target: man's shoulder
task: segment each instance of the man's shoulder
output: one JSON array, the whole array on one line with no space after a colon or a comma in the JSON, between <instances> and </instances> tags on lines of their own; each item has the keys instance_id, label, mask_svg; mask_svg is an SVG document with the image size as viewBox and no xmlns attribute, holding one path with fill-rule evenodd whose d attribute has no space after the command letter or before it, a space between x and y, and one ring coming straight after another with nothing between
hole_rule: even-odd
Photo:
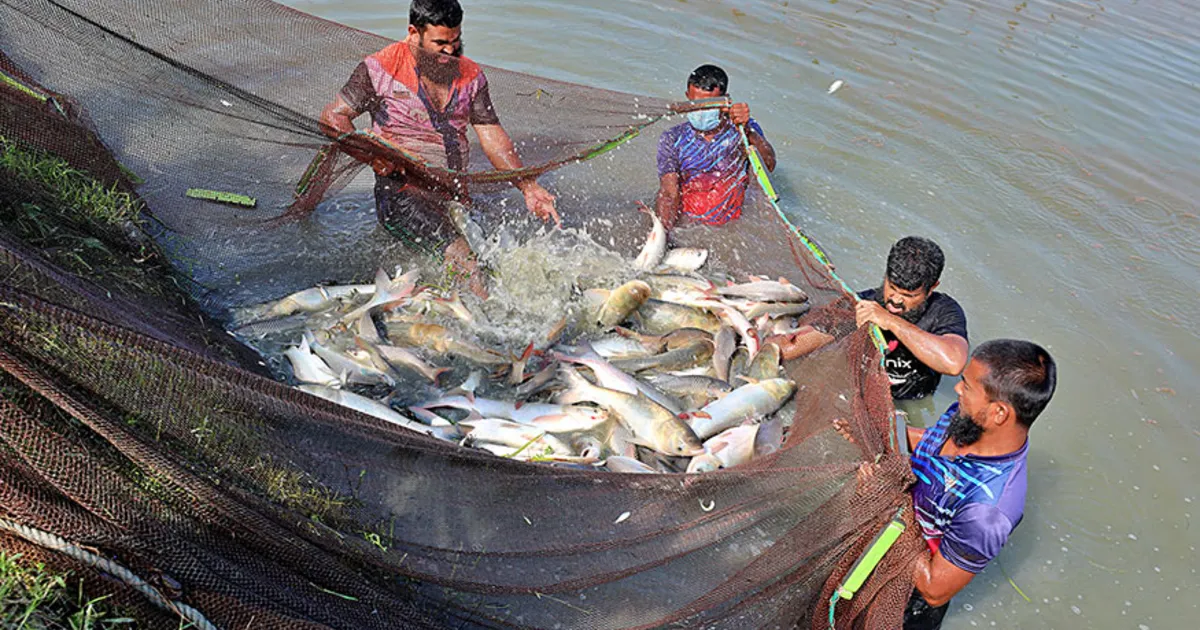
<instances>
[{"instance_id":1,"label":"man's shoulder","mask_svg":"<svg viewBox=\"0 0 1200 630\"><path fill-rule=\"evenodd\" d=\"M933 291L930 296L929 301L932 309L936 304L938 308L947 309L956 309L960 311L962 310L960 303L955 299L949 295L938 291Z\"/></svg>"},{"instance_id":2,"label":"man's shoulder","mask_svg":"<svg viewBox=\"0 0 1200 630\"><path fill-rule=\"evenodd\" d=\"M486 77L483 70L482 66L465 56L459 57L459 69L461 80L467 83L475 81L486 81Z\"/></svg>"},{"instance_id":3,"label":"man's shoulder","mask_svg":"<svg viewBox=\"0 0 1200 630\"><path fill-rule=\"evenodd\" d=\"M955 334L966 338L966 315L959 302L949 295L934 291L928 300L928 309L917 325L924 330L940 334Z\"/></svg>"},{"instance_id":4,"label":"man's shoulder","mask_svg":"<svg viewBox=\"0 0 1200 630\"><path fill-rule=\"evenodd\" d=\"M399 41L389 45L379 51L368 56L364 61L373 78L377 81L383 78L399 81L411 90L415 90L416 81L415 64L410 47L405 41Z\"/></svg>"}]
</instances>

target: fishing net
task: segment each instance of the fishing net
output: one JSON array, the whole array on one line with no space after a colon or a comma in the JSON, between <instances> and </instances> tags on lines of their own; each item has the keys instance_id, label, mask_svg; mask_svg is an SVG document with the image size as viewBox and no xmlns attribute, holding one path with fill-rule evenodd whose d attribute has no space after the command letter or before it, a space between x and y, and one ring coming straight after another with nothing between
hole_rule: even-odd
<instances>
[{"instance_id":1,"label":"fishing net","mask_svg":"<svg viewBox=\"0 0 1200 630\"><path fill-rule=\"evenodd\" d=\"M704 474L617 474L512 461L411 432L298 391L221 327L235 308L328 281L365 281L378 266L421 264L374 222L371 174L322 131L318 114L362 59L389 41L259 0L180 2L60 2L0 0L0 137L29 151L45 152L144 204L140 229L121 222L79 236L117 268L146 268L148 251L167 253L155 281L134 283L64 260L62 247L9 225L0 238L0 548L72 573L93 593L107 594L152 627L290 628L499 627L559 628L830 627L830 594L880 527L908 504L909 465L890 442L892 405L874 341L854 323L853 299L803 237L763 197L751 194L740 223L725 228L685 227L672 234L678 244L705 248L728 273L785 277L808 293L813 308L801 319L835 336L834 344L785 365L798 387L783 448L733 469ZM557 193L567 233L632 258L649 223L633 206L655 191L654 149L668 103L484 67L495 108L528 168ZM454 180L487 230L503 234L498 269L541 272L533 284L499 273L500 315L587 275L588 251L572 274L532 264L538 245L562 246L527 214L510 186L514 174L491 170L481 151L457 174L385 146L371 145L436 185ZM840 602L832 619L839 628L896 628L912 587L907 565L922 545L911 526L853 600ZM38 207L72 217L70 204L7 171L0 196L6 216L26 217ZM197 188L254 197L253 208L188 197ZM551 324L534 309L513 325L516 337ZM860 463L879 461L879 471L864 483L855 480ZM847 418L854 443L832 430L834 418Z\"/></svg>"}]
</instances>

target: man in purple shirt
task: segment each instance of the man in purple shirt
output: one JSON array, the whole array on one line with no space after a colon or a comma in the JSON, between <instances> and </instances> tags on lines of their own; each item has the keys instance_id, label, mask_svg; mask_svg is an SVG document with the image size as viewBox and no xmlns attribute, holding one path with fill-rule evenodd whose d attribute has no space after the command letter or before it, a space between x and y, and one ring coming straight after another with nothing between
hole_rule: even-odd
<instances>
[{"instance_id":1,"label":"man in purple shirt","mask_svg":"<svg viewBox=\"0 0 1200 630\"><path fill-rule=\"evenodd\" d=\"M1027 341L992 340L976 348L955 389L958 397L935 426L923 430L910 427L908 433L913 471L918 480L912 491L916 518L931 552L918 558L913 568L914 590L905 613L905 630L937 630L952 598L997 555L1022 517L1027 486L1026 461L1029 428L1051 399L1056 386L1056 364L1044 348Z\"/></svg>"},{"instance_id":2,"label":"man in purple shirt","mask_svg":"<svg viewBox=\"0 0 1200 630\"><path fill-rule=\"evenodd\" d=\"M724 111L713 109L691 112L686 122L666 130L660 138L657 157L660 186L656 199L656 212L669 231L683 215L701 223L718 226L739 218L748 184L750 164L742 140L743 131L762 158L765 168L773 171L776 161L774 151L757 122L749 116L749 106L745 103L734 103ZM689 100L726 96L728 76L720 67L704 65L693 71L688 80L686 95Z\"/></svg>"}]
</instances>

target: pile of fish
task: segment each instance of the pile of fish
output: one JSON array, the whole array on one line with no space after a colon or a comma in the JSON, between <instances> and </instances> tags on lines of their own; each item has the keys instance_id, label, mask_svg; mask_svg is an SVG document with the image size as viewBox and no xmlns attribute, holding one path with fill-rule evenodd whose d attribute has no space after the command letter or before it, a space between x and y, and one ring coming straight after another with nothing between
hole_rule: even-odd
<instances>
[{"instance_id":1,"label":"pile of fish","mask_svg":"<svg viewBox=\"0 0 1200 630\"><path fill-rule=\"evenodd\" d=\"M298 389L413 431L507 458L625 472L704 472L736 466L779 447L789 416L779 412L797 388L781 366L779 346L761 341L767 336L794 330L809 307L807 294L787 281L752 277L738 284L726 276L715 280L699 273L709 254L699 249L667 249L666 233L653 213L654 227L635 263L635 278L611 289L591 288L580 292L580 308L554 325L548 334L517 352L489 347L476 333L482 320L453 293L420 284L417 270L391 277L380 270L374 284L310 288L243 314L254 322L232 331L243 339L287 333L289 346L282 352ZM457 387L445 388L450 372L469 374Z\"/></svg>"}]
</instances>

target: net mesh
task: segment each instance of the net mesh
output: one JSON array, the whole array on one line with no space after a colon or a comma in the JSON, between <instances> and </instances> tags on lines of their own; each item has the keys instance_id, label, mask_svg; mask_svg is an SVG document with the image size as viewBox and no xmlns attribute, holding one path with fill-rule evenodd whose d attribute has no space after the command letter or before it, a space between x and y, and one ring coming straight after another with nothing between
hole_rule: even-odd
<instances>
[{"instance_id":1,"label":"net mesh","mask_svg":"<svg viewBox=\"0 0 1200 630\"><path fill-rule=\"evenodd\" d=\"M374 230L369 204L370 177L345 159L327 164L318 194L296 191L318 152L329 146L317 116L360 60L389 42L267 2L57 2L0 0L1 137L57 155L108 185L137 193L146 206L147 226L185 284L154 295L105 277L64 269L43 245L7 232L0 238L0 547L74 571L91 590L112 594L150 627L172 625L193 612L213 627L380 627L680 628L827 627L832 590L881 526L908 502L909 465L888 444L892 412L887 380L870 336L854 324L853 300L765 201L752 196L738 229L685 228L672 235L682 244L707 247L733 272L783 276L809 293L813 307L803 320L835 335L836 343L785 366L798 385L794 416L781 449L741 467L709 474L626 475L526 464L437 441L313 397L275 380L254 355L211 321L254 296L277 296L332 278L367 278L382 259L405 257ZM567 222L626 255L636 253L645 227L632 202L654 190L653 139L632 132L666 114L666 103L485 67L497 111L524 159L558 195ZM837 627L896 628L912 587L907 566L922 544L911 527L854 599L837 605ZM475 207L490 219L535 225L506 206L506 191L488 185L503 181L476 150L468 175ZM222 206L185 197L194 186L257 197L255 210ZM98 235L121 260L138 258L139 244L121 231ZM95 561L113 561L161 595L165 608ZM10 179L1 198L11 208L32 192ZM855 482L859 463L879 460L880 470L866 483ZM312 206L310 217L281 223L298 199ZM567 168L553 170L612 146L620 137L621 149ZM853 444L831 430L834 418L848 419ZM66 541L83 552L65 555L53 541Z\"/></svg>"}]
</instances>

